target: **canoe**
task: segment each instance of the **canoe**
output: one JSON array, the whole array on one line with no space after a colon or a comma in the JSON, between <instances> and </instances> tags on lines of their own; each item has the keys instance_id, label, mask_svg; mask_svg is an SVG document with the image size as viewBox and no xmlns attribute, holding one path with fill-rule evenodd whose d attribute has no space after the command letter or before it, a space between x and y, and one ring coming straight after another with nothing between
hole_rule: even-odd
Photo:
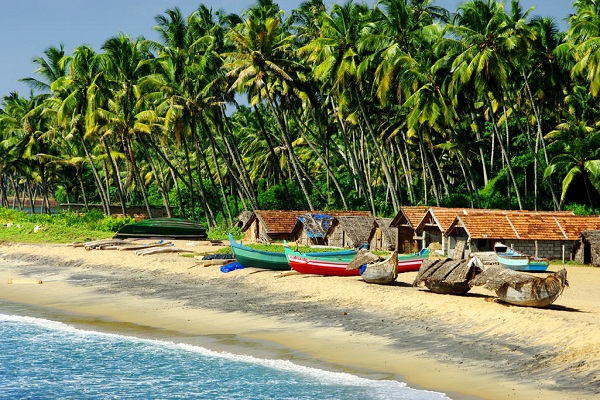
<instances>
[{"instance_id":1,"label":"canoe","mask_svg":"<svg viewBox=\"0 0 600 400\"><path fill-rule=\"evenodd\" d=\"M538 271L542 272L547 270L550 261L546 258L540 258L525 254L511 248L499 242L494 245L494 249L498 263L505 268L517 271Z\"/></svg>"},{"instance_id":2,"label":"canoe","mask_svg":"<svg viewBox=\"0 0 600 400\"><path fill-rule=\"evenodd\" d=\"M360 275L365 282L379 284L389 284L395 281L398 276L398 256L396 250L387 258L365 264L359 269Z\"/></svg>"},{"instance_id":3,"label":"canoe","mask_svg":"<svg viewBox=\"0 0 600 400\"><path fill-rule=\"evenodd\" d=\"M190 240L193 239L206 239L206 227L201 222L176 218L153 218L126 225L119 230L113 237L114 239L137 238L164 238Z\"/></svg>"},{"instance_id":4,"label":"canoe","mask_svg":"<svg viewBox=\"0 0 600 400\"><path fill-rule=\"evenodd\" d=\"M417 271L419 270L424 260L429 258L429 248L425 248L417 252L412 253L408 254L404 254L398 255L398 272L400 273L404 272Z\"/></svg>"},{"instance_id":5,"label":"canoe","mask_svg":"<svg viewBox=\"0 0 600 400\"><path fill-rule=\"evenodd\" d=\"M552 304L560 295L568 285L566 269L562 269L558 272L548 273L546 277L537 276L504 268L500 266L488 267L484 272L471 281L472 286L479 285L483 285L486 289L494 291L500 300L507 303L519 306L538 307L546 307Z\"/></svg>"},{"instance_id":6,"label":"canoe","mask_svg":"<svg viewBox=\"0 0 600 400\"><path fill-rule=\"evenodd\" d=\"M242 242L237 243L230 233L229 238L231 248L237 262L246 267L251 267L275 270L290 270L290 266L287 258L285 252L272 252L253 249L242 244ZM306 253L307 256L314 256L322 258L348 257L353 258L357 251L352 249L338 251L310 253ZM285 251L290 250L288 246L284 246Z\"/></svg>"},{"instance_id":7,"label":"canoe","mask_svg":"<svg viewBox=\"0 0 600 400\"><path fill-rule=\"evenodd\" d=\"M479 258L474 257L469 260L456 260L449 258L424 261L413 283L413 288L423 284L432 292L441 294L462 295L467 293L471 287L469 282L483 270L483 264Z\"/></svg>"}]
</instances>

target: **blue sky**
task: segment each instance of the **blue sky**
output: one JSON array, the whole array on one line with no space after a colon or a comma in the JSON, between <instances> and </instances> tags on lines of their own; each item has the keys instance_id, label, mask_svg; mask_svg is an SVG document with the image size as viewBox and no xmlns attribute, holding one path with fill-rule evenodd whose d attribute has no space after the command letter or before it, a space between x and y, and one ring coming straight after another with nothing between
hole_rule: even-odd
<instances>
[{"instance_id":1,"label":"blue sky","mask_svg":"<svg viewBox=\"0 0 600 400\"><path fill-rule=\"evenodd\" d=\"M229 12L241 13L255 2L245 0L204 0L66 0L0 0L1 9L0 20L0 96L5 96L14 91L18 91L21 95L28 96L29 88L17 79L32 76L35 68L31 61L34 56L43 56L44 50L51 46L57 46L62 43L69 54L79 45L89 44L98 52L103 42L121 32L134 37L142 35L150 39L157 39L152 29L155 24L154 17L173 7L179 7L186 17L202 3L216 11L221 8ZM524 8L535 6L534 15L551 16L559 23L562 30L566 29L566 23L561 21L573 12L570 0L520 0ZM278 4L288 13L300 4L302 0L279 0ZM454 12L462 0L436 0L435 4L445 7ZM329 5L333 0L325 0ZM344 1L334 0L339 4Z\"/></svg>"}]
</instances>

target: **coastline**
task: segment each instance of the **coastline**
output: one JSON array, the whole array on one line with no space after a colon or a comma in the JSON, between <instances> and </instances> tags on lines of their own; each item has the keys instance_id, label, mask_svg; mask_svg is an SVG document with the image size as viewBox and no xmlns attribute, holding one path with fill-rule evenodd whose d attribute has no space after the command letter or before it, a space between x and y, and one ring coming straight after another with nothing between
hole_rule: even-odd
<instances>
[{"instance_id":1,"label":"coastline","mask_svg":"<svg viewBox=\"0 0 600 400\"><path fill-rule=\"evenodd\" d=\"M464 297L438 295L411 286L417 272L400 274L397 284L392 286L368 285L356 277L284 276L277 272L249 268L224 274L216 267L196 267L194 259L172 254L141 256L117 250L88 251L63 245L39 245L4 243L0 245L0 298L15 303L28 304L83 327L195 344L221 351L239 352L266 358L277 357L320 368L347 372L375 379L393 379L406 382L411 387L444 392L453 398L507 399L512 398L592 398L600 393L600 331L597 321L600 310L597 300L600 269L566 266L571 285L550 309L519 308L495 303L491 292L477 288Z\"/></svg>"}]
</instances>

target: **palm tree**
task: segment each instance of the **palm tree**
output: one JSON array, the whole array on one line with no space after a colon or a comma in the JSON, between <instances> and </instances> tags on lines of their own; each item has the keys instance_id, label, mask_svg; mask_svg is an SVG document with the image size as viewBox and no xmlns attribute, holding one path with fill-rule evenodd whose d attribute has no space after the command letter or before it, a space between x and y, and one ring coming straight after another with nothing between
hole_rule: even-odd
<instances>
[{"instance_id":1,"label":"palm tree","mask_svg":"<svg viewBox=\"0 0 600 400\"><path fill-rule=\"evenodd\" d=\"M565 101L569 108L566 121L558 125L556 130L550 132L546 137L550 142L557 154L552 158L551 164L546 168L544 176L549 177L561 170L567 172L562 182L561 207L569 190L577 177L581 177L589 203L592 208L598 205L596 200L600 190L600 132L597 127L589 125L598 118L597 112L593 106L592 95L581 86L575 88L574 93L568 96Z\"/></svg>"},{"instance_id":2,"label":"palm tree","mask_svg":"<svg viewBox=\"0 0 600 400\"><path fill-rule=\"evenodd\" d=\"M312 202L304 183L304 178L301 174L301 167L294 152L284 108L279 105L285 101L285 97L299 94L294 86L296 80L295 73L300 66L293 58L291 50L293 37L282 28L281 12L273 15L274 8L269 5L269 1L265 1L262 7L257 7L249 11L248 18L242 23L231 29L228 35L235 49L222 55L227 59L224 66L228 71L227 76L233 80L229 90L241 93L247 92L249 103L253 106L264 101L268 106L279 128L296 181L300 187L309 208L313 209Z\"/></svg>"},{"instance_id":3,"label":"palm tree","mask_svg":"<svg viewBox=\"0 0 600 400\"><path fill-rule=\"evenodd\" d=\"M57 122L67 133L67 139L74 137L78 138L80 142L93 175L105 215L110 215L110 202L93 159L90 148L90 142L92 132L88 131L90 92L90 88L103 78L98 57L90 46L79 46L71 56L65 56L61 62L68 67L68 74L59 78L52 83L51 89L55 94L54 98L48 99L56 113Z\"/></svg>"},{"instance_id":4,"label":"palm tree","mask_svg":"<svg viewBox=\"0 0 600 400\"><path fill-rule=\"evenodd\" d=\"M506 109L504 100L509 77L512 73L511 58L511 53L517 44L504 10L504 5L491 0L475 0L461 5L455 18L456 24L447 26L447 31L450 37L440 42L440 46L451 50L448 56L452 61L452 68L453 74L451 88L453 93L458 93L470 84L476 92L478 98L487 108L486 112L491 121L494 134L498 142L509 175L513 185L519 208L523 209L520 193L510 157L499 127L500 122L496 114L499 109Z\"/></svg>"}]
</instances>

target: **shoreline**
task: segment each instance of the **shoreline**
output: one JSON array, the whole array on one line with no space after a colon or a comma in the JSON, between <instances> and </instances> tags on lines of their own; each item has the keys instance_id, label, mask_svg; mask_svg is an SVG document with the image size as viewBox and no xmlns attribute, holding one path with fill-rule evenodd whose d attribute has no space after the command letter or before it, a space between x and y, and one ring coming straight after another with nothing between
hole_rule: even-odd
<instances>
[{"instance_id":1,"label":"shoreline","mask_svg":"<svg viewBox=\"0 0 600 400\"><path fill-rule=\"evenodd\" d=\"M162 336L161 340L180 341L222 351L239 352L263 358L280 358L317 368L347 372L373 379L392 379L405 382L409 387L444 392L453 399L564 398L592 398L600 392L600 330L596 323L600 308L593 299L599 292L594 282L600 282L600 269L567 266L571 286L550 309L519 308L495 303L491 292L476 287L469 296L445 296L410 287L417 273L401 273L395 286L368 285L358 278L291 275L279 278L280 273L249 268L224 274L216 267L198 267L193 259L173 254L164 254L140 257L128 252L109 250L88 251L63 245L38 245L5 243L0 245L0 298L16 303L28 304L62 315L76 325L135 333L145 337ZM33 281L42 279L43 283L7 283L9 278Z\"/></svg>"}]
</instances>

